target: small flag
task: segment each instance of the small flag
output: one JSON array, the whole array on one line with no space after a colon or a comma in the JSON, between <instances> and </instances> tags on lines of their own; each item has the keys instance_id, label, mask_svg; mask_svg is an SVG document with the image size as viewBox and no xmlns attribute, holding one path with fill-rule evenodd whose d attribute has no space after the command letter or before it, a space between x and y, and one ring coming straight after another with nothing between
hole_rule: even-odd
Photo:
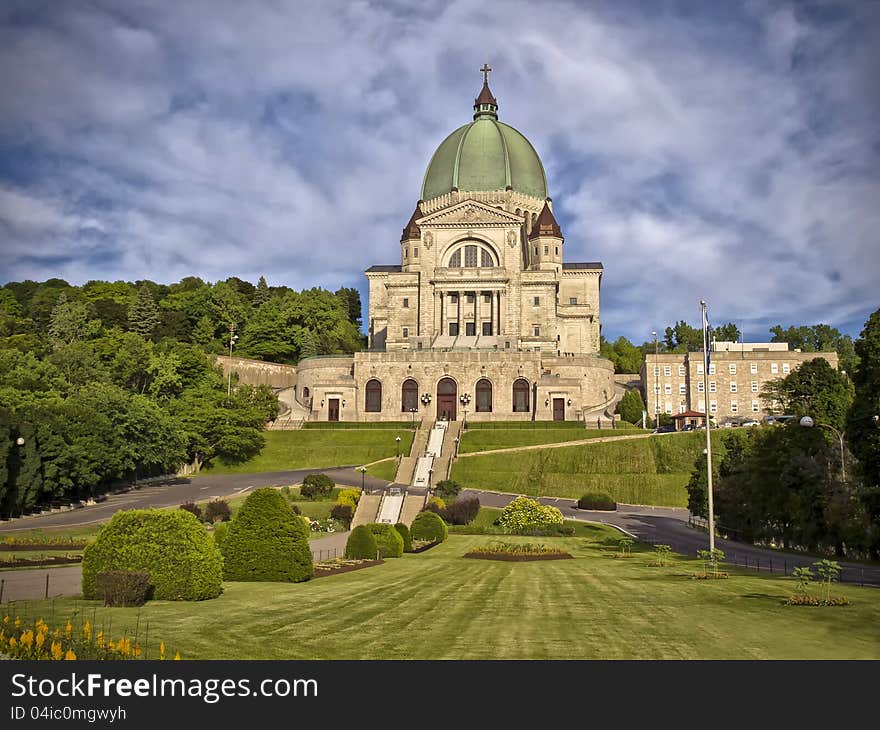
<instances>
[{"instance_id":1,"label":"small flag","mask_svg":"<svg viewBox=\"0 0 880 730\"><path fill-rule=\"evenodd\" d=\"M710 348L709 344L710 330L707 307L704 302L702 310L703 316L704 339L706 358L706 364L707 374L710 364Z\"/></svg>"}]
</instances>

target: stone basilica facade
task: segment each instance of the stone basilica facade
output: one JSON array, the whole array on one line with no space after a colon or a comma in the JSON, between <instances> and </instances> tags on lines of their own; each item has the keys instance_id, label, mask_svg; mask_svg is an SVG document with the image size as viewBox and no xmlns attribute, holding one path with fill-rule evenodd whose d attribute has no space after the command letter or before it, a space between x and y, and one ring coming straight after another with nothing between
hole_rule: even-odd
<instances>
[{"instance_id":1,"label":"stone basilica facade","mask_svg":"<svg viewBox=\"0 0 880 730\"><path fill-rule=\"evenodd\" d=\"M374 265L365 272L369 282L369 349L351 356L307 358L296 367L296 398L311 420L346 421L459 420L607 420L614 400L613 365L599 356L601 263L564 261L564 236L554 217L543 166L533 147L521 133L498 120L498 104L485 80L473 108L473 120L452 132L438 147L429 164L417 205L400 238L400 264Z\"/></svg>"}]
</instances>

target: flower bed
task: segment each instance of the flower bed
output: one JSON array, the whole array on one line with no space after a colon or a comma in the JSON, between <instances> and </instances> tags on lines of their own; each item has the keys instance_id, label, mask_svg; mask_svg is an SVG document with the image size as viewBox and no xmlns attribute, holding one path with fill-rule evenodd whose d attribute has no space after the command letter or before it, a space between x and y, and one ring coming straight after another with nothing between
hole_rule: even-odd
<instances>
[{"instance_id":1,"label":"flower bed","mask_svg":"<svg viewBox=\"0 0 880 730\"><path fill-rule=\"evenodd\" d=\"M36 558L16 558L13 556L11 560L0 560L0 569L31 567L43 567L78 563L82 563L82 555L67 555L65 556L47 556Z\"/></svg>"},{"instance_id":2,"label":"flower bed","mask_svg":"<svg viewBox=\"0 0 880 730\"><path fill-rule=\"evenodd\" d=\"M438 541L427 541L413 540L413 546L412 553L420 553L425 551L441 543Z\"/></svg>"},{"instance_id":3,"label":"flower bed","mask_svg":"<svg viewBox=\"0 0 880 730\"><path fill-rule=\"evenodd\" d=\"M463 557L467 558L518 562L542 560L573 559L572 555L562 550L539 544L494 543L487 546L475 548L466 553Z\"/></svg>"},{"instance_id":4,"label":"flower bed","mask_svg":"<svg viewBox=\"0 0 880 730\"><path fill-rule=\"evenodd\" d=\"M331 561L314 564L314 572L313 579L349 572L382 564L386 561L382 560L361 560L343 559L342 558Z\"/></svg>"}]
</instances>

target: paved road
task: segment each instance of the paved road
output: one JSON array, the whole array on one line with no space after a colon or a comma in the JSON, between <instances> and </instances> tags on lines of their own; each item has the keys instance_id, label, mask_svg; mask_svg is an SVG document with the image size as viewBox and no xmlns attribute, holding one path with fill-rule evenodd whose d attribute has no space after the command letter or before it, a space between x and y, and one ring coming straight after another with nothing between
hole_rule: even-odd
<instances>
[{"instance_id":1,"label":"paved road","mask_svg":"<svg viewBox=\"0 0 880 730\"><path fill-rule=\"evenodd\" d=\"M576 500L549 498L538 498L541 503L558 507L566 518L609 524L627 532L642 542L670 545L673 551L694 557L698 550L708 549L708 535L687 525L689 514L687 509L620 505L616 512L583 511L576 508ZM739 565L746 565L781 574L784 570L788 575L795 566L811 566L817 558L762 548L718 538L715 545L725 553L727 561ZM842 568L841 578L845 582L880 586L880 567L839 561ZM464 494L478 496L483 506L503 507L517 495L486 491L465 490Z\"/></svg>"},{"instance_id":2,"label":"paved road","mask_svg":"<svg viewBox=\"0 0 880 730\"><path fill-rule=\"evenodd\" d=\"M183 503L204 501L214 498L228 498L263 486L282 486L301 482L304 477L317 471L323 471L341 485L361 486L362 476L352 468L336 468L325 470L301 470L251 474L207 475L194 478L178 478L162 483L140 486L123 493L109 495L105 501L92 506L81 507L73 510L25 517L0 523L0 533L37 528L54 528L86 525L108 521L117 510L175 506ZM388 485L385 480L365 476L363 482L366 489L380 489Z\"/></svg>"}]
</instances>

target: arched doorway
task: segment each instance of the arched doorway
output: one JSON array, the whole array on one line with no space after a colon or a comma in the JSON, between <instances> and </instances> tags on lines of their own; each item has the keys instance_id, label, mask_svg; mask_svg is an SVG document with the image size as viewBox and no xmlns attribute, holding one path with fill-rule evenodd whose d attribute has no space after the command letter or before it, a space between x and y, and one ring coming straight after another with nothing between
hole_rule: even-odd
<instances>
[{"instance_id":1,"label":"arched doorway","mask_svg":"<svg viewBox=\"0 0 880 730\"><path fill-rule=\"evenodd\" d=\"M492 412L492 383L487 379L484 378L477 381L475 390L476 396L476 412Z\"/></svg>"},{"instance_id":2,"label":"arched doorway","mask_svg":"<svg viewBox=\"0 0 880 730\"><path fill-rule=\"evenodd\" d=\"M371 379L366 383L365 392L365 412L381 412L382 400L382 384L376 379Z\"/></svg>"},{"instance_id":3,"label":"arched doorway","mask_svg":"<svg viewBox=\"0 0 880 730\"><path fill-rule=\"evenodd\" d=\"M438 382L437 389L437 419L442 420L455 421L457 410L456 406L457 396L457 386L453 378L445 377Z\"/></svg>"},{"instance_id":4,"label":"arched doorway","mask_svg":"<svg viewBox=\"0 0 880 730\"><path fill-rule=\"evenodd\" d=\"M517 412L528 413L530 409L529 398L529 392L530 388L527 380L520 378L515 381L513 385L513 412Z\"/></svg>"},{"instance_id":5,"label":"arched doorway","mask_svg":"<svg viewBox=\"0 0 880 730\"><path fill-rule=\"evenodd\" d=\"M401 412L408 413L413 409L418 410L418 385L416 381L412 379L407 379L402 383L401 394Z\"/></svg>"}]
</instances>

